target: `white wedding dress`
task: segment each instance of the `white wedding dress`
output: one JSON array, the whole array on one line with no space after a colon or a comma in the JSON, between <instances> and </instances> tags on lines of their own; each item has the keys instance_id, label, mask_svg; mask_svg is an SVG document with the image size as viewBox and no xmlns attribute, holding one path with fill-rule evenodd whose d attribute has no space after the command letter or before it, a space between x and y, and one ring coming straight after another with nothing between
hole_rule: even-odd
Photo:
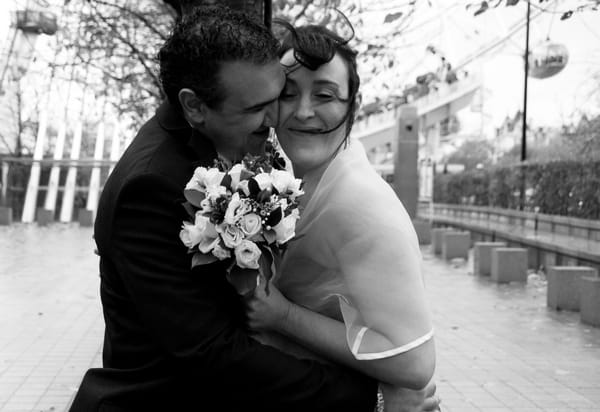
<instances>
[{"instance_id":1,"label":"white wedding dress","mask_svg":"<svg viewBox=\"0 0 600 412\"><path fill-rule=\"evenodd\" d=\"M405 352L422 344L432 337L433 331L426 307L421 269L421 256L417 238L410 217L392 189L372 168L360 143L354 142L337 154L326 170L301 214L296 230L297 238L290 243L277 272L275 283L286 297L297 304L344 322L346 326L348 347L356 358L365 360L386 358ZM301 356L311 356L291 344L276 340L270 343Z\"/></svg>"}]
</instances>

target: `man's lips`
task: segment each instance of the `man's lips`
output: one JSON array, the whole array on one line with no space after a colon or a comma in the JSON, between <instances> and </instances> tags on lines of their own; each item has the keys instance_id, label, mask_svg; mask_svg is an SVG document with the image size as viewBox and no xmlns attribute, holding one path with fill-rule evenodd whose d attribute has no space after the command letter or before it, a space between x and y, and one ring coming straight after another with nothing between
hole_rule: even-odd
<instances>
[{"instance_id":1,"label":"man's lips","mask_svg":"<svg viewBox=\"0 0 600 412\"><path fill-rule=\"evenodd\" d=\"M258 130L251 133L254 137L255 136L263 138L267 138L268 137L270 132L269 128L265 128L267 129Z\"/></svg>"}]
</instances>

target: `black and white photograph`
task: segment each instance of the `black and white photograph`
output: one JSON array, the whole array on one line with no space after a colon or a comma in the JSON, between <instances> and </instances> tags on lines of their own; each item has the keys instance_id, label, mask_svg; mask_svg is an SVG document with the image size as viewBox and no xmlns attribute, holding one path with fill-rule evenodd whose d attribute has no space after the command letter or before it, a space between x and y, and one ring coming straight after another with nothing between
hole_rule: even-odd
<instances>
[{"instance_id":1,"label":"black and white photograph","mask_svg":"<svg viewBox=\"0 0 600 412\"><path fill-rule=\"evenodd\" d=\"M600 410L600 0L2 0L0 12L0 412L591 412Z\"/></svg>"}]
</instances>

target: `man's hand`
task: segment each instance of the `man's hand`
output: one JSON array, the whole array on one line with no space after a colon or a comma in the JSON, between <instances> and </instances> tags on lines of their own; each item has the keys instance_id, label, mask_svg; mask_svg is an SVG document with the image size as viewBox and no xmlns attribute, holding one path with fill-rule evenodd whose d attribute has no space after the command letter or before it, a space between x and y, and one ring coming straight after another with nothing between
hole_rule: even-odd
<instances>
[{"instance_id":1,"label":"man's hand","mask_svg":"<svg viewBox=\"0 0 600 412\"><path fill-rule=\"evenodd\" d=\"M380 383L380 387L383 395L384 401L385 412L427 412L440 411L440 401L439 397L435 395L436 391L436 384L432 379L426 387L421 390L413 390L390 385L388 384Z\"/></svg>"}]
</instances>

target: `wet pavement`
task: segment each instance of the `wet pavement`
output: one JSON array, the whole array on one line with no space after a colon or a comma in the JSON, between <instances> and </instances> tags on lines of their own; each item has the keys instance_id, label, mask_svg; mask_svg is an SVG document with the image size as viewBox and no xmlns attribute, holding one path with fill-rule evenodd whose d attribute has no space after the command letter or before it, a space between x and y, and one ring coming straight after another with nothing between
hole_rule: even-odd
<instances>
[{"instance_id":1,"label":"wet pavement","mask_svg":"<svg viewBox=\"0 0 600 412\"><path fill-rule=\"evenodd\" d=\"M578 313L553 311L546 308L546 286L543 276L531 275L527 285L500 285L472 276L472 260L448 263L432 256L427 245L423 248L425 281L434 316L438 357L436 377L444 411L456 412L483 411L600 411L600 329L580 324ZM16 224L10 227L0 226L0 411L62 411L66 409L86 368L99 365L103 326L98 290L99 280L91 229L70 225L55 225L48 227Z\"/></svg>"}]
</instances>

